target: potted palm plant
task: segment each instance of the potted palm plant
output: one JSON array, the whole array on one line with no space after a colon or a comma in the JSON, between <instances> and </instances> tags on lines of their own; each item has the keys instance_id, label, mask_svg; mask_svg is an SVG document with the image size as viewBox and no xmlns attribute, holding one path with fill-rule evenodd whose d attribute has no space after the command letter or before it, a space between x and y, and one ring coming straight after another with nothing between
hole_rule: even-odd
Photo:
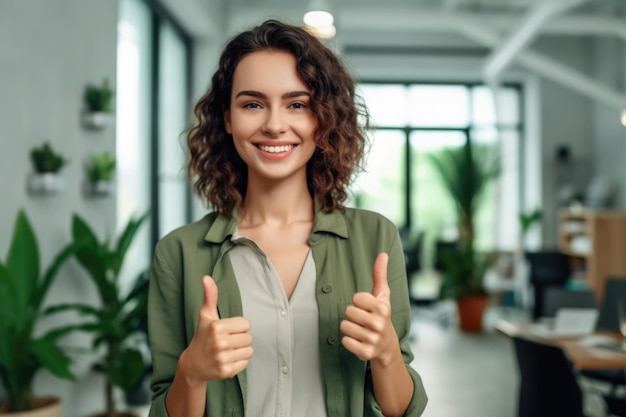
<instances>
[{"instance_id":1,"label":"potted palm plant","mask_svg":"<svg viewBox=\"0 0 626 417\"><path fill-rule=\"evenodd\" d=\"M116 163L115 159L111 153L107 151L99 154L92 154L89 158L88 162L85 167L88 179L87 186L87 190L88 194L96 196L105 196L109 194L112 188L113 174L115 170Z\"/></svg>"},{"instance_id":2,"label":"potted palm plant","mask_svg":"<svg viewBox=\"0 0 626 417\"><path fill-rule=\"evenodd\" d=\"M128 291L124 291L120 281L120 272L127 252L135 236L148 214L135 218L131 218L116 242L111 243L106 239L99 241L96 235L84 220L78 215L73 215L72 228L73 240L77 248L76 257L97 289L100 300L100 306L77 303L56 306L54 311L69 310L78 311L86 320L81 327L93 334L93 348L104 352L100 361L94 368L105 375L105 388L106 410L93 416L117 417L134 415L135 414L117 412L113 392L115 386L126 392L133 388L144 374L147 366L140 344L142 335L141 328L147 307L147 297L148 283L146 279L137 278L134 286Z\"/></svg>"},{"instance_id":3,"label":"potted palm plant","mask_svg":"<svg viewBox=\"0 0 626 417\"><path fill-rule=\"evenodd\" d=\"M487 293L484 283L484 275L491 261L491 257L476 250L475 245L475 218L480 200L488 184L499 176L499 161L488 147L473 145L468 135L465 142L461 147L445 149L430 156L430 160L441 181L442 186L455 205L459 232L459 237L454 249L443 255L446 266L440 291L441 297L456 299L461 329L467 331L481 331L483 314L487 304Z\"/></svg>"},{"instance_id":4,"label":"potted palm plant","mask_svg":"<svg viewBox=\"0 0 626 417\"><path fill-rule=\"evenodd\" d=\"M0 416L57 416L61 415L61 402L59 398L35 396L33 392L33 380L38 371L45 369L57 377L71 380L75 379L70 369L70 359L58 344L58 339L71 330L72 326L60 327L49 330L42 335L36 335L36 324L45 315L42 306L60 268L74 253L75 247L71 244L66 245L56 255L46 270L40 276L40 265L39 250L36 236L25 212L21 210L17 216L6 261L0 263L0 380L6 392L6 399L0 406Z\"/></svg>"},{"instance_id":5,"label":"potted palm plant","mask_svg":"<svg viewBox=\"0 0 626 417\"><path fill-rule=\"evenodd\" d=\"M34 172L29 178L29 191L34 194L53 194L61 190L63 184L59 176L60 170L66 165L67 161L62 155L55 152L49 142L45 142L40 148L33 148L30 153L30 158Z\"/></svg>"},{"instance_id":6,"label":"potted palm plant","mask_svg":"<svg viewBox=\"0 0 626 417\"><path fill-rule=\"evenodd\" d=\"M111 118L113 110L113 99L114 93L106 77L101 85L86 85L83 98L84 100L85 110L83 116L83 123L85 127L89 129L100 130L107 126Z\"/></svg>"}]
</instances>

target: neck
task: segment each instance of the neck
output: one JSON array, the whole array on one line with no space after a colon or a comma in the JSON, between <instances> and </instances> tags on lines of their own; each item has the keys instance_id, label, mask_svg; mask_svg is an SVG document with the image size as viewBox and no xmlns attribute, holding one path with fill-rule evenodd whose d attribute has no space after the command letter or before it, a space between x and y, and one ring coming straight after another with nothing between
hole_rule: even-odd
<instances>
[{"instance_id":1,"label":"neck","mask_svg":"<svg viewBox=\"0 0 626 417\"><path fill-rule=\"evenodd\" d=\"M312 221L314 217L314 203L305 182L299 181L287 181L283 180L275 182L253 180L248 182L245 200L244 198L241 208L239 221L241 226L251 226L261 224L268 224L285 225L295 222Z\"/></svg>"}]
</instances>

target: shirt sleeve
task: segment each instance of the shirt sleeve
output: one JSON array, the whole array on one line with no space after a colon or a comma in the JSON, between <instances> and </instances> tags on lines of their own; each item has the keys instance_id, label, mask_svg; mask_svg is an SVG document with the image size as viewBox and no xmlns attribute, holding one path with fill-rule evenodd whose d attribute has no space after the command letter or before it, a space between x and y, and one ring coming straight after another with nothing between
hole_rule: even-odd
<instances>
[{"instance_id":1,"label":"shirt sleeve","mask_svg":"<svg viewBox=\"0 0 626 417\"><path fill-rule=\"evenodd\" d=\"M169 417L165 405L165 398L174 377L178 360L186 345L183 311L181 273L176 274L173 265L180 264L176 251L162 242L157 245L150 273L149 295L148 302L148 323L153 365L153 375L151 383L153 396L149 417Z\"/></svg>"}]
</instances>

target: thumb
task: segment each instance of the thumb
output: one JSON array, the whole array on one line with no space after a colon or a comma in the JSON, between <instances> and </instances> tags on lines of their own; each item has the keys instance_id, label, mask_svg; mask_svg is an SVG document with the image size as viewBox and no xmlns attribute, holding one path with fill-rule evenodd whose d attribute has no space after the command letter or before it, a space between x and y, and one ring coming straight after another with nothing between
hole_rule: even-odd
<instances>
[{"instance_id":1,"label":"thumb","mask_svg":"<svg viewBox=\"0 0 626 417\"><path fill-rule=\"evenodd\" d=\"M219 320L219 315L217 310L218 296L218 289L213 279L210 276L206 275L202 277L202 281L204 292L204 299L202 305L200 309L200 316L208 319L215 320Z\"/></svg>"},{"instance_id":2,"label":"thumb","mask_svg":"<svg viewBox=\"0 0 626 417\"><path fill-rule=\"evenodd\" d=\"M390 290L388 285L387 276L388 257L387 253L382 252L378 255L375 261L373 269L373 282L372 295L377 298L384 297L388 299L390 295Z\"/></svg>"}]
</instances>

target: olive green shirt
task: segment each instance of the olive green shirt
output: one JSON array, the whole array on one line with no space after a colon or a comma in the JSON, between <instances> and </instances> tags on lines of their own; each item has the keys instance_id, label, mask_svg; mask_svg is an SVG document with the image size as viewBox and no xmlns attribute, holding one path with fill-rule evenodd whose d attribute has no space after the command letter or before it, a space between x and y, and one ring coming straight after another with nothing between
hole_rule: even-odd
<instances>
[{"instance_id":1,"label":"olive green shirt","mask_svg":"<svg viewBox=\"0 0 626 417\"><path fill-rule=\"evenodd\" d=\"M326 214L318 210L309 242L316 268L316 295L319 308L319 343L326 394L326 405L329 417L384 416L374 397L368 363L361 360L342 346L339 325L344 318L344 312L355 292L372 292L372 268L376 257L381 251L389 254L388 279L391 295L392 321L398 336L403 357L414 384L414 394L406 413L407 416L421 416L427 401L421 378L410 366L413 356L408 342L410 327L410 309L404 257L397 229L389 220L376 213L353 209ZM197 325L199 309L203 301L202 275L210 274L215 281L219 290L218 309L221 318L242 316L242 304L238 286L227 252L235 245L230 239L237 225L237 219L210 214L199 221L175 230L162 239L157 245L151 270L148 312L149 316L149 330L154 370L152 384L154 393L150 417L166 417L165 397L175 374L178 359L191 340ZM206 410L209 417L244 416L246 392L246 373L242 372L233 378L217 381L208 381Z\"/></svg>"}]
</instances>

